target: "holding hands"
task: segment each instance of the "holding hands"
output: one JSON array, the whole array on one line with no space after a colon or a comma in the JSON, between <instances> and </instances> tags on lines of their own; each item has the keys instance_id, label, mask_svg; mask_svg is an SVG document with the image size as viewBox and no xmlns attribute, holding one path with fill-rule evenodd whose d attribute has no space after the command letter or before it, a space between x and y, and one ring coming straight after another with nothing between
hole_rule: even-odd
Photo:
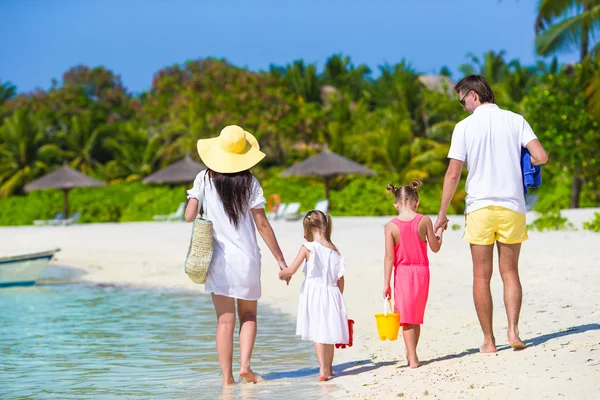
<instances>
[{"instance_id":1,"label":"holding hands","mask_svg":"<svg viewBox=\"0 0 600 400\"><path fill-rule=\"evenodd\" d=\"M439 213L438 216L434 226L434 230L436 234L436 236L440 236L440 234L438 234L439 229L442 228L445 230L447 229L449 221L445 213Z\"/></svg>"},{"instance_id":2,"label":"holding hands","mask_svg":"<svg viewBox=\"0 0 600 400\"><path fill-rule=\"evenodd\" d=\"M284 272L289 269L285 261L286 260L282 260L278 262L280 270L278 275L280 280L282 280L286 281L286 283L288 286L291 279L291 274Z\"/></svg>"}]
</instances>

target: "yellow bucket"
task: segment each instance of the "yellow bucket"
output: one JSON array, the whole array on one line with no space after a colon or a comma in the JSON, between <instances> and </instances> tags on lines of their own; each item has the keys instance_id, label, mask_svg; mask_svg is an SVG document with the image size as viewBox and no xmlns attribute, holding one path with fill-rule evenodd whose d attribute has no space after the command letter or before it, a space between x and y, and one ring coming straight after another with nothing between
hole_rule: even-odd
<instances>
[{"instance_id":1,"label":"yellow bucket","mask_svg":"<svg viewBox=\"0 0 600 400\"><path fill-rule=\"evenodd\" d=\"M382 341L388 340L393 341L397 339L399 329L400 325L400 314L391 312L393 311L390 298L386 302L384 299L384 312L376 314L375 315L379 337ZM388 307L390 312L387 312L386 307Z\"/></svg>"}]
</instances>

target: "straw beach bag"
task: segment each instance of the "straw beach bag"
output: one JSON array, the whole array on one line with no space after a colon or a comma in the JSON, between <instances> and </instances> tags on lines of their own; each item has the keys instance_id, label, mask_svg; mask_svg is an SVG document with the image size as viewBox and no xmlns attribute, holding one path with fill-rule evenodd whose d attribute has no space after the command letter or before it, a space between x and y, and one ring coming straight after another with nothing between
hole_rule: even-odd
<instances>
[{"instance_id":1,"label":"straw beach bag","mask_svg":"<svg viewBox=\"0 0 600 400\"><path fill-rule=\"evenodd\" d=\"M185 272L193 282L200 284L205 284L213 253L213 225L211 221L207 219L207 208L205 192L205 179L202 179L201 194L201 199L199 199L199 213L193 223L190 242L185 263Z\"/></svg>"}]
</instances>

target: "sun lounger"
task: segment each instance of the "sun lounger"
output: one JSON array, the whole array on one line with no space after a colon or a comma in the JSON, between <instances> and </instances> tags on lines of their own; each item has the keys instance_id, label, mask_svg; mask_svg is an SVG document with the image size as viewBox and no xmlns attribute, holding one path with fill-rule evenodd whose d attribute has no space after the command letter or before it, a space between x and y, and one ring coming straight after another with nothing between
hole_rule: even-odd
<instances>
[{"instance_id":1,"label":"sun lounger","mask_svg":"<svg viewBox=\"0 0 600 400\"><path fill-rule=\"evenodd\" d=\"M539 197L539 195L537 194L528 194L530 195L525 195L525 200L527 211L531 211L537 202Z\"/></svg>"},{"instance_id":2,"label":"sun lounger","mask_svg":"<svg viewBox=\"0 0 600 400\"><path fill-rule=\"evenodd\" d=\"M300 208L300 203L290 203L286 208L284 212L283 213L283 218L286 220L297 220L301 218L301 216L299 212Z\"/></svg>"},{"instance_id":3,"label":"sun lounger","mask_svg":"<svg viewBox=\"0 0 600 400\"><path fill-rule=\"evenodd\" d=\"M315 206L315 210L317 210L321 211L326 214L329 210L329 201L325 199L326 200L321 200L317 202Z\"/></svg>"},{"instance_id":4,"label":"sun lounger","mask_svg":"<svg viewBox=\"0 0 600 400\"><path fill-rule=\"evenodd\" d=\"M179 206L177 210L173 213L168 215L155 215L153 218L154 221L164 221L183 220L185 211L186 203L184 202L179 205Z\"/></svg>"},{"instance_id":5,"label":"sun lounger","mask_svg":"<svg viewBox=\"0 0 600 400\"><path fill-rule=\"evenodd\" d=\"M287 203L280 203L278 207L275 212L268 212L267 214L267 218L271 220L277 220L283 217L284 214L287 207Z\"/></svg>"},{"instance_id":6,"label":"sun lounger","mask_svg":"<svg viewBox=\"0 0 600 400\"><path fill-rule=\"evenodd\" d=\"M78 220L81 215L81 213L79 212L74 212L71 217L62 221L62 225L68 226L69 225L77 223Z\"/></svg>"},{"instance_id":7,"label":"sun lounger","mask_svg":"<svg viewBox=\"0 0 600 400\"><path fill-rule=\"evenodd\" d=\"M80 212L76 212L71 215L71 217L65 219L53 220L49 221L48 225L55 226L72 225L70 224L76 223L79 218L81 214Z\"/></svg>"},{"instance_id":8,"label":"sun lounger","mask_svg":"<svg viewBox=\"0 0 600 400\"><path fill-rule=\"evenodd\" d=\"M52 219L46 220L36 220L34 221L34 225L38 226L42 226L51 224L53 222L60 221L64 220L64 215L61 211L60 213L57 213Z\"/></svg>"}]
</instances>

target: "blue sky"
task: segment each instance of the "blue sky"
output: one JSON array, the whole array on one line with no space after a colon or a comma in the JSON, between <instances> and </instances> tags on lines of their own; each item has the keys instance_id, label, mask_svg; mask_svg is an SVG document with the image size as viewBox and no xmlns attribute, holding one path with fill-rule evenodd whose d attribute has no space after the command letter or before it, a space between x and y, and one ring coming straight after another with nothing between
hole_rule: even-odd
<instances>
[{"instance_id":1,"label":"blue sky","mask_svg":"<svg viewBox=\"0 0 600 400\"><path fill-rule=\"evenodd\" d=\"M405 59L418 71L424 73L436 73L445 65L458 77L458 66L468 60L466 55L470 52L480 56L487 50L505 50L509 59L518 58L525 66L536 61L533 26L537 0L373 0L369 1L307 0L255 0L251 1L207 0L0 0L0 47L2 51L0 62L0 81L12 81L20 92L49 87L53 78L60 79L64 71L73 65L105 66L121 76L126 87L135 93L149 88L154 73L160 68L187 60L211 56L225 58L234 64L255 70L268 69L270 64L283 65L300 58L322 67L328 56L338 52L350 56L355 64L364 63L375 69L385 62L393 64ZM564 62L576 60L577 54L565 54L558 59Z\"/></svg>"}]
</instances>

